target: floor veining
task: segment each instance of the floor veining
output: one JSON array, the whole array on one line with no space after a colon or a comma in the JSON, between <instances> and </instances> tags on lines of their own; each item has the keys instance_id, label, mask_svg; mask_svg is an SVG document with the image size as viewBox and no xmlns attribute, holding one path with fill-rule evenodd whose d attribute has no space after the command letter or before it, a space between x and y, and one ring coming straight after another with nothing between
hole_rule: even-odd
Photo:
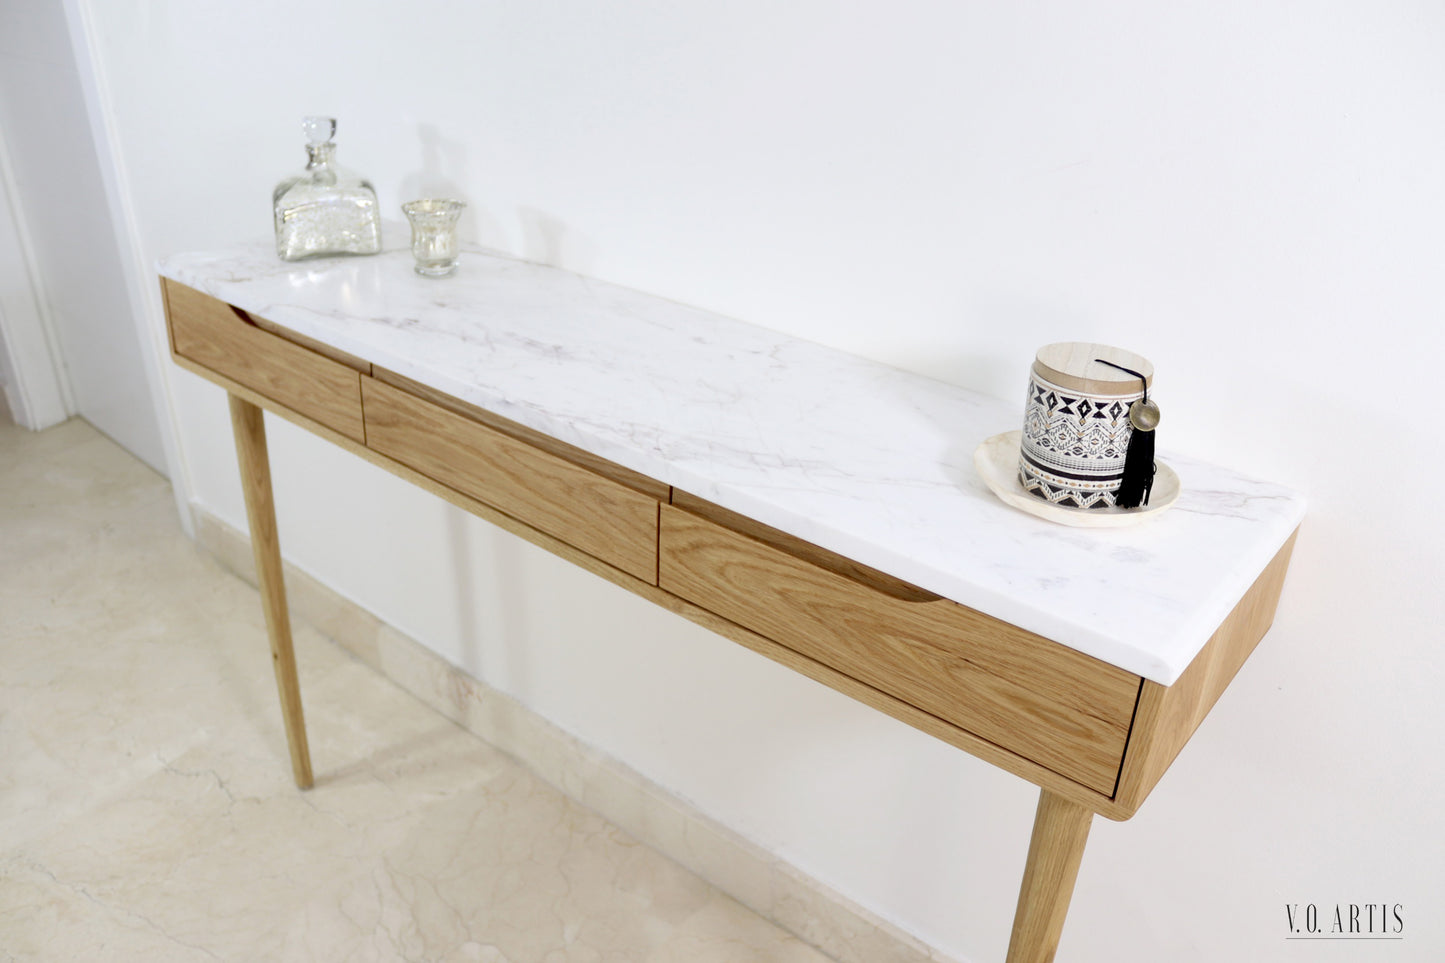
<instances>
[{"instance_id":1,"label":"floor veining","mask_svg":"<svg viewBox=\"0 0 1445 963\"><path fill-rule=\"evenodd\" d=\"M258 595L184 538L168 483L78 418L39 434L0 421L0 961L486 961L490 963L711 963L717 961L827 962L824 956L551 788L520 765L440 716L304 625L295 632L314 759L349 761L317 772L315 789L302 793L292 785Z\"/></svg>"}]
</instances>

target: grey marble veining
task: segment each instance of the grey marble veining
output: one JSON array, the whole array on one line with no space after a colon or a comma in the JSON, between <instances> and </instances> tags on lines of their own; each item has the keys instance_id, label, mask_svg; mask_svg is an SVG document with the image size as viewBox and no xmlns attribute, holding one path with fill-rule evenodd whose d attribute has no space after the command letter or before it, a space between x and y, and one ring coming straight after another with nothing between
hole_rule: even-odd
<instances>
[{"instance_id":1,"label":"grey marble veining","mask_svg":"<svg viewBox=\"0 0 1445 963\"><path fill-rule=\"evenodd\" d=\"M1302 519L1305 502L1292 491L1165 451L1161 454L1182 478L1183 492L1175 508L1136 528L1076 530L1024 515L995 499L974 472L972 452L983 439L1019 425L1023 409L963 389L782 334L563 271L479 251L466 251L457 275L438 281L415 276L408 253L297 263L280 262L266 240L218 252L176 255L161 262L162 274L297 331L735 511L1158 682L1172 684Z\"/></svg>"}]
</instances>

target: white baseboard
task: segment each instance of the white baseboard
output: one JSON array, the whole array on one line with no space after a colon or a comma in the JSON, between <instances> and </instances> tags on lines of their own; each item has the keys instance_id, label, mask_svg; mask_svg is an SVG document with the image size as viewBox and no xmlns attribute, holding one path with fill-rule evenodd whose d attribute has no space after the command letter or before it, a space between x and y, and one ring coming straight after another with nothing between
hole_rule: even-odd
<instances>
[{"instance_id":1,"label":"white baseboard","mask_svg":"<svg viewBox=\"0 0 1445 963\"><path fill-rule=\"evenodd\" d=\"M593 810L640 841L682 865L743 904L842 963L952 963L948 958L713 820L626 765L569 735L509 696L469 676L421 644L289 564L285 568L291 617L305 622L440 713L516 759L571 798ZM197 541L228 569L252 584L256 584L249 537L193 504L192 513Z\"/></svg>"}]
</instances>

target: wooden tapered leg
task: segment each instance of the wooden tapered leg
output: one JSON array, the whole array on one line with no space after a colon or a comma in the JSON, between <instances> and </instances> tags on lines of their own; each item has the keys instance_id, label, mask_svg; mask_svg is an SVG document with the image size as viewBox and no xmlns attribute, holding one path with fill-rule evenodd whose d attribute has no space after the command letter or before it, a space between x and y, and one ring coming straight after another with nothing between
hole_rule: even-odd
<instances>
[{"instance_id":1,"label":"wooden tapered leg","mask_svg":"<svg viewBox=\"0 0 1445 963\"><path fill-rule=\"evenodd\" d=\"M1020 891L1006 963L1048 963L1054 959L1094 813L1088 808L1041 789L1025 871Z\"/></svg>"},{"instance_id":2,"label":"wooden tapered leg","mask_svg":"<svg viewBox=\"0 0 1445 963\"><path fill-rule=\"evenodd\" d=\"M247 510L255 563L295 782L302 790L311 788L313 781L283 577L262 409L234 395L229 395L230 410Z\"/></svg>"}]
</instances>

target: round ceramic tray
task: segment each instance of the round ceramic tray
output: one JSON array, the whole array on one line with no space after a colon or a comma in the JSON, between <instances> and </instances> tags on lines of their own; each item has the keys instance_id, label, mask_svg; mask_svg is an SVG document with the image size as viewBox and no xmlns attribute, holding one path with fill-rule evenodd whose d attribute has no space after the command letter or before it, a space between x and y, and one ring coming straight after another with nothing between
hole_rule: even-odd
<instances>
[{"instance_id":1,"label":"round ceramic tray","mask_svg":"<svg viewBox=\"0 0 1445 963\"><path fill-rule=\"evenodd\" d=\"M1132 509L1111 508L1097 509L1082 509L1054 505L1025 491L1018 481L1018 465L1022 431L1016 430L992 436L981 443L974 453L975 467L989 488L1005 503L1026 513L1069 526L1101 528L1132 525L1157 516L1177 502L1181 487L1178 475L1164 462L1156 460L1156 474L1148 505Z\"/></svg>"}]
</instances>

